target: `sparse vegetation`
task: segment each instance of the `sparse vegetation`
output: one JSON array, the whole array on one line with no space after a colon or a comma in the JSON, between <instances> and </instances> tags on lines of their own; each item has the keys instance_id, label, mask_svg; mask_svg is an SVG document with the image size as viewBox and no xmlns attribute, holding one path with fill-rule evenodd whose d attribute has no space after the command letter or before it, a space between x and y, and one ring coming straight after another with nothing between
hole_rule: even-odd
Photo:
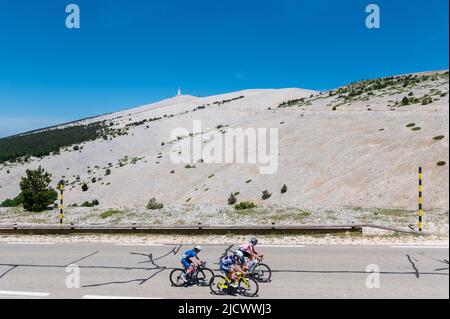
<instances>
[{"instance_id":1,"label":"sparse vegetation","mask_svg":"<svg viewBox=\"0 0 450 319\"><path fill-rule=\"evenodd\" d=\"M86 201L79 206L81 207L92 207L97 206L99 205L99 201L96 199L95 199L91 201ZM76 205L75 203L74 205Z\"/></svg>"},{"instance_id":2,"label":"sparse vegetation","mask_svg":"<svg viewBox=\"0 0 450 319\"><path fill-rule=\"evenodd\" d=\"M299 98L301 99L296 99L285 101L279 104L278 107L278 108L294 106L305 102L305 98Z\"/></svg>"},{"instance_id":3,"label":"sparse vegetation","mask_svg":"<svg viewBox=\"0 0 450 319\"><path fill-rule=\"evenodd\" d=\"M415 212L400 209L394 208L385 208L383 209L378 209L373 212L373 214L378 215L388 216L393 217L406 217L409 215L413 214Z\"/></svg>"},{"instance_id":4,"label":"sparse vegetation","mask_svg":"<svg viewBox=\"0 0 450 319\"><path fill-rule=\"evenodd\" d=\"M444 139L446 137L443 135L438 135L440 136L436 136L432 138L437 141L440 140Z\"/></svg>"},{"instance_id":5,"label":"sparse vegetation","mask_svg":"<svg viewBox=\"0 0 450 319\"><path fill-rule=\"evenodd\" d=\"M19 194L18 196L13 199L7 199L0 203L0 207L16 207L20 206L23 202L23 199L21 195Z\"/></svg>"},{"instance_id":6,"label":"sparse vegetation","mask_svg":"<svg viewBox=\"0 0 450 319\"><path fill-rule=\"evenodd\" d=\"M228 199L228 205L232 205L236 204L237 200L234 194L232 192L230 196Z\"/></svg>"},{"instance_id":7,"label":"sparse vegetation","mask_svg":"<svg viewBox=\"0 0 450 319\"><path fill-rule=\"evenodd\" d=\"M439 166L445 166L446 164L446 162L444 161L439 161L439 163L438 161L436 165Z\"/></svg>"},{"instance_id":8,"label":"sparse vegetation","mask_svg":"<svg viewBox=\"0 0 450 319\"><path fill-rule=\"evenodd\" d=\"M81 188L83 192L86 192L89 188L87 184L85 183L83 183Z\"/></svg>"},{"instance_id":9,"label":"sparse vegetation","mask_svg":"<svg viewBox=\"0 0 450 319\"><path fill-rule=\"evenodd\" d=\"M281 189L281 193L283 194L287 192L288 189L286 184L284 184Z\"/></svg>"},{"instance_id":10,"label":"sparse vegetation","mask_svg":"<svg viewBox=\"0 0 450 319\"><path fill-rule=\"evenodd\" d=\"M279 213L274 216L270 217L270 221L272 222L279 223L286 222L288 221L292 223L292 222L301 223L305 221L303 220L311 216L311 212L305 211L300 211L298 212L283 212Z\"/></svg>"},{"instance_id":11,"label":"sparse vegetation","mask_svg":"<svg viewBox=\"0 0 450 319\"><path fill-rule=\"evenodd\" d=\"M154 197L150 199L146 207L149 210L153 210L162 209L164 205L161 203L157 202L156 197L155 199Z\"/></svg>"},{"instance_id":12,"label":"sparse vegetation","mask_svg":"<svg viewBox=\"0 0 450 319\"><path fill-rule=\"evenodd\" d=\"M135 127L143 125L148 122L157 121L163 119L160 117L156 117L154 118L146 119L139 121L126 124L127 129L128 128L131 127ZM131 119L128 120L131 121Z\"/></svg>"},{"instance_id":13,"label":"sparse vegetation","mask_svg":"<svg viewBox=\"0 0 450 319\"><path fill-rule=\"evenodd\" d=\"M423 99L422 97L422 101L421 104L424 105L431 104L433 101L434 100L430 97L424 97Z\"/></svg>"},{"instance_id":14,"label":"sparse vegetation","mask_svg":"<svg viewBox=\"0 0 450 319\"><path fill-rule=\"evenodd\" d=\"M410 103L409 98L408 100L408 96L407 98L406 96L402 99L401 104L405 106L405 105L409 105Z\"/></svg>"},{"instance_id":15,"label":"sparse vegetation","mask_svg":"<svg viewBox=\"0 0 450 319\"><path fill-rule=\"evenodd\" d=\"M234 208L237 210L244 210L253 208L257 207L255 206L257 205L252 202L240 202L240 203L235 205Z\"/></svg>"},{"instance_id":16,"label":"sparse vegetation","mask_svg":"<svg viewBox=\"0 0 450 319\"><path fill-rule=\"evenodd\" d=\"M268 190L264 190L262 193L262 199L264 200L269 199L272 195Z\"/></svg>"},{"instance_id":17,"label":"sparse vegetation","mask_svg":"<svg viewBox=\"0 0 450 319\"><path fill-rule=\"evenodd\" d=\"M219 101L213 102L213 104L219 105L219 106L224 104L230 102L244 98L244 96L240 96L230 99Z\"/></svg>"},{"instance_id":18,"label":"sparse vegetation","mask_svg":"<svg viewBox=\"0 0 450 319\"><path fill-rule=\"evenodd\" d=\"M123 212L119 210L109 210L105 212L104 212L99 216L104 219L105 219L113 216L118 214L122 214Z\"/></svg>"},{"instance_id":19,"label":"sparse vegetation","mask_svg":"<svg viewBox=\"0 0 450 319\"><path fill-rule=\"evenodd\" d=\"M425 105L433 102L432 94L439 95L443 92L433 92L433 89L422 97L415 97L415 93L412 89L420 86L424 87L428 86L423 82L432 81L436 81L439 77L444 78L448 78L448 73L440 73L435 75L423 74L413 74L357 81L334 90L329 91L326 95L322 94L309 96L304 98L291 100L280 103L278 107L300 107L310 105L316 100L336 97L328 104L334 112L338 108L336 107L347 104L348 105L360 101L368 101L372 98L380 96L406 94L398 101L389 101L393 103L393 106L403 106L417 104L421 103Z\"/></svg>"}]
</instances>

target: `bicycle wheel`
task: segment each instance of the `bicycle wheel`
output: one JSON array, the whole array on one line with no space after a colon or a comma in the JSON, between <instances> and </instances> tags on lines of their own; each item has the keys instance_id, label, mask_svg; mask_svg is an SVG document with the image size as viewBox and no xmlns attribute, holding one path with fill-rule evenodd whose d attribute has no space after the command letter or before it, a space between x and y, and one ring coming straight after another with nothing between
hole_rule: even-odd
<instances>
[{"instance_id":1,"label":"bicycle wheel","mask_svg":"<svg viewBox=\"0 0 450 319\"><path fill-rule=\"evenodd\" d=\"M181 275L185 273L185 270L183 269L174 269L170 274L170 280L173 286L180 287L185 285L185 283Z\"/></svg>"},{"instance_id":2,"label":"bicycle wheel","mask_svg":"<svg viewBox=\"0 0 450 319\"><path fill-rule=\"evenodd\" d=\"M225 288L224 285L226 285L226 287L228 287L226 278L224 276L218 275L214 275L211 279L209 283L209 286L212 293L218 295L222 295L227 291L225 290L229 288Z\"/></svg>"},{"instance_id":3,"label":"bicycle wheel","mask_svg":"<svg viewBox=\"0 0 450 319\"><path fill-rule=\"evenodd\" d=\"M211 280L214 276L214 272L211 269L207 268L202 268L204 269L199 269L196 273L196 279L197 285L202 286L209 286Z\"/></svg>"},{"instance_id":4,"label":"bicycle wheel","mask_svg":"<svg viewBox=\"0 0 450 319\"><path fill-rule=\"evenodd\" d=\"M256 280L252 278L244 278L239 280L239 292L243 295L249 297L256 297L259 290L259 286Z\"/></svg>"},{"instance_id":5,"label":"bicycle wheel","mask_svg":"<svg viewBox=\"0 0 450 319\"><path fill-rule=\"evenodd\" d=\"M257 264L252 271L252 275L255 280L259 282L269 282L271 278L271 269L266 264L260 263L261 264Z\"/></svg>"}]
</instances>

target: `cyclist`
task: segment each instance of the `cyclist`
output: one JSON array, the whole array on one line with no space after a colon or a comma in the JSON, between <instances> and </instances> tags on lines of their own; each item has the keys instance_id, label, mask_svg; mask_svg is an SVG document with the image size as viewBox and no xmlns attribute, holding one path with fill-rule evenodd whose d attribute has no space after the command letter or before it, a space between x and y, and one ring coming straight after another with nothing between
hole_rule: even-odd
<instances>
[{"instance_id":1,"label":"cyclist","mask_svg":"<svg viewBox=\"0 0 450 319\"><path fill-rule=\"evenodd\" d=\"M236 272L242 272L245 276L245 270L247 269L245 265L245 260L242 252L238 250L233 255L229 255L221 259L220 264L220 269L225 273L226 277L231 283L230 285L235 288L237 287L237 279Z\"/></svg>"},{"instance_id":2,"label":"cyclist","mask_svg":"<svg viewBox=\"0 0 450 319\"><path fill-rule=\"evenodd\" d=\"M202 262L197 255L201 252L202 248L200 245L196 245L193 249L188 250L183 253L182 256L181 262L185 268L185 274L182 274L182 278L184 282L187 282L187 277L193 273L196 265L198 266L202 264Z\"/></svg>"},{"instance_id":3,"label":"cyclist","mask_svg":"<svg viewBox=\"0 0 450 319\"><path fill-rule=\"evenodd\" d=\"M263 255L258 253L254 248L258 243L258 239L256 237L252 237L248 243L241 245L239 249L243 254L243 256L247 258L249 262L249 267L250 269L253 264L255 259L261 260L263 257Z\"/></svg>"}]
</instances>

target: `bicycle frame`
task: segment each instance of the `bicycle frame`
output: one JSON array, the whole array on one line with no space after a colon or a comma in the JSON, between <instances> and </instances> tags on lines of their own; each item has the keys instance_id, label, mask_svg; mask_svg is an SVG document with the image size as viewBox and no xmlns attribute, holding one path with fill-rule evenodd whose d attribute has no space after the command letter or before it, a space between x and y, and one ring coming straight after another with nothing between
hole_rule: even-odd
<instances>
[{"instance_id":1,"label":"bicycle frame","mask_svg":"<svg viewBox=\"0 0 450 319\"><path fill-rule=\"evenodd\" d=\"M238 272L236 273L237 277L236 282L239 282L240 280L245 284L247 288L250 286L248 281L244 275L243 276L242 272ZM231 280L229 278L225 277L225 280L219 283L218 286L218 287L222 289L226 289L230 287L226 284L230 284L231 282Z\"/></svg>"},{"instance_id":2,"label":"bicycle frame","mask_svg":"<svg viewBox=\"0 0 450 319\"><path fill-rule=\"evenodd\" d=\"M190 276L194 275L195 274L199 271L205 268L206 268L206 262L205 262L200 265L199 265L194 264L193 267L194 265L194 270L191 272ZM187 274L187 269L184 269L184 273Z\"/></svg>"},{"instance_id":3,"label":"bicycle frame","mask_svg":"<svg viewBox=\"0 0 450 319\"><path fill-rule=\"evenodd\" d=\"M253 261L252 266L249 268L249 272L253 271L254 269L262 260L258 259L255 258Z\"/></svg>"}]
</instances>

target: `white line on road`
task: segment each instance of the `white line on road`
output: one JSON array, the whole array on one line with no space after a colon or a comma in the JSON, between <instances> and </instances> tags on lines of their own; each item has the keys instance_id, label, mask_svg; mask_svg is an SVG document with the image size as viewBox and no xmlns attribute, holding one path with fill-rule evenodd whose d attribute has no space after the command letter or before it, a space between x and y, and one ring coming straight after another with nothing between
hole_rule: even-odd
<instances>
[{"instance_id":1,"label":"white line on road","mask_svg":"<svg viewBox=\"0 0 450 319\"><path fill-rule=\"evenodd\" d=\"M305 248L305 246L303 245L259 245L256 247L266 247L283 248Z\"/></svg>"},{"instance_id":2,"label":"white line on road","mask_svg":"<svg viewBox=\"0 0 450 319\"><path fill-rule=\"evenodd\" d=\"M113 296L95 295L86 295L81 298L86 299L163 299L161 298L157 298L139 297L133 297L117 296Z\"/></svg>"},{"instance_id":3,"label":"white line on road","mask_svg":"<svg viewBox=\"0 0 450 319\"><path fill-rule=\"evenodd\" d=\"M12 291L0 291L0 295L13 296L33 297L45 297L50 295L50 293L36 292L30 292Z\"/></svg>"},{"instance_id":4,"label":"white line on road","mask_svg":"<svg viewBox=\"0 0 450 319\"><path fill-rule=\"evenodd\" d=\"M8 242L8 244L13 245L54 245L54 243L52 242Z\"/></svg>"},{"instance_id":5,"label":"white line on road","mask_svg":"<svg viewBox=\"0 0 450 319\"><path fill-rule=\"evenodd\" d=\"M388 246L391 248L404 248L421 249L449 249L449 246L437 245L398 245L394 246Z\"/></svg>"},{"instance_id":6,"label":"white line on road","mask_svg":"<svg viewBox=\"0 0 450 319\"><path fill-rule=\"evenodd\" d=\"M152 244L135 243L128 243L130 244L124 243L118 243L114 245L121 246L166 246L166 244L154 244L150 243Z\"/></svg>"}]
</instances>

